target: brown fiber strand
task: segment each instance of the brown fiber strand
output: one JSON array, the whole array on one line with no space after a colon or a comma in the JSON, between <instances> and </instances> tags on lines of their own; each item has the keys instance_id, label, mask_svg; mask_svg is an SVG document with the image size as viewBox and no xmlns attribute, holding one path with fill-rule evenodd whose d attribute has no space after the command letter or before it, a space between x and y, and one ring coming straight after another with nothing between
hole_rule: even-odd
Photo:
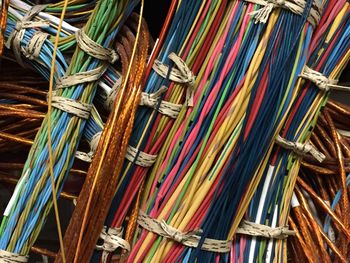
<instances>
[{"instance_id":1,"label":"brown fiber strand","mask_svg":"<svg viewBox=\"0 0 350 263\"><path fill-rule=\"evenodd\" d=\"M321 137L325 144L325 145L329 151L332 156L336 156L336 150L334 146L333 142L331 138L327 133L325 129L320 125L318 124L315 129L316 133L320 135L320 139ZM321 115L320 120L322 117Z\"/></svg>"},{"instance_id":2,"label":"brown fiber strand","mask_svg":"<svg viewBox=\"0 0 350 263\"><path fill-rule=\"evenodd\" d=\"M144 185L145 181L143 179L137 196L137 197L134 208L131 214L130 219L127 226L125 238L130 244L132 239L137 225L137 221L138 213L141 203L141 198L144 187ZM144 21L142 21L141 30L141 40L140 42L142 46L141 46L140 50L141 52L140 57L142 58L141 61L146 61L147 53L149 46L148 47L149 41L149 34L148 30L147 25ZM141 81L142 75L138 75L138 81ZM138 18L133 18L136 19Z\"/></svg>"},{"instance_id":3,"label":"brown fiber strand","mask_svg":"<svg viewBox=\"0 0 350 263\"><path fill-rule=\"evenodd\" d=\"M314 133L312 134L310 139L313 144L319 149L320 149L323 154L325 154L326 158L330 158L331 155L330 154L328 150L324 145L322 141L316 133Z\"/></svg>"},{"instance_id":4,"label":"brown fiber strand","mask_svg":"<svg viewBox=\"0 0 350 263\"><path fill-rule=\"evenodd\" d=\"M140 85L130 85L128 74L123 77L123 82L115 100L115 106L112 110L101 136L100 141L95 156L89 169L87 177L82 190L77 201L77 205L72 217L64 238L67 255L67 262L88 262L92 254L101 230L115 191L116 186L118 182L128 144L128 140L132 130L133 122L136 109L139 103L141 92ZM139 74L142 76L146 61L144 61L142 68L136 68L129 66L132 70L129 75ZM83 232L79 252L77 249L79 236L78 235L82 228ZM106 149L105 159L101 159L102 154L99 154ZM61 262L59 257L56 257L55 262ZM85 218L85 227L83 225L82 218ZM113 136L108 135L113 133ZM98 165L101 165L99 169ZM130 94L130 96L125 95Z\"/></svg>"},{"instance_id":5,"label":"brown fiber strand","mask_svg":"<svg viewBox=\"0 0 350 263\"><path fill-rule=\"evenodd\" d=\"M294 221L291 216L289 216L288 221L289 224L291 228L291 230L295 231L295 237L292 237L292 241L295 245L295 247L298 253L297 255L305 255L304 259L308 259L309 262L316 263L312 252L308 244L304 242L303 237L306 237L300 233ZM298 241L298 242L295 242L295 239L299 240ZM293 211L296 208L292 208ZM299 241L300 245L298 244Z\"/></svg>"},{"instance_id":6,"label":"brown fiber strand","mask_svg":"<svg viewBox=\"0 0 350 263\"><path fill-rule=\"evenodd\" d=\"M341 181L341 187L342 191L341 202L343 208L342 212L343 218L342 216L343 222L346 228L349 228L349 212L350 214L349 205L349 201L346 180L346 175L343 157L339 140L337 132L331 117L326 109L324 112L325 117L329 125L332 136L333 139L335 143L336 152L337 160L338 158L339 167L338 169ZM344 255L347 255L348 247L346 238L342 238L340 241L341 245L341 250Z\"/></svg>"},{"instance_id":7,"label":"brown fiber strand","mask_svg":"<svg viewBox=\"0 0 350 263\"><path fill-rule=\"evenodd\" d=\"M305 216L308 218L308 222L311 226L312 231L311 232L315 237L314 242L315 240L315 246L310 249L316 249L319 253L319 257L323 259L325 263L326 262L331 262L331 260L325 248L324 249L323 241L321 235L318 230L318 224L314 218L310 210L306 200L299 189L296 186L295 191L295 192L302 207L305 212Z\"/></svg>"},{"instance_id":8,"label":"brown fiber strand","mask_svg":"<svg viewBox=\"0 0 350 263\"><path fill-rule=\"evenodd\" d=\"M0 56L2 56L4 47L5 39L4 40L4 35L7 23L7 19L8 9L10 1L11 0L2 0L2 4L0 22Z\"/></svg>"},{"instance_id":9,"label":"brown fiber strand","mask_svg":"<svg viewBox=\"0 0 350 263\"><path fill-rule=\"evenodd\" d=\"M312 197L317 204L329 214L336 224L344 233L347 237L349 241L350 239L350 233L343 223L334 213L329 207L313 190L299 177L297 179L297 183Z\"/></svg>"}]
</instances>

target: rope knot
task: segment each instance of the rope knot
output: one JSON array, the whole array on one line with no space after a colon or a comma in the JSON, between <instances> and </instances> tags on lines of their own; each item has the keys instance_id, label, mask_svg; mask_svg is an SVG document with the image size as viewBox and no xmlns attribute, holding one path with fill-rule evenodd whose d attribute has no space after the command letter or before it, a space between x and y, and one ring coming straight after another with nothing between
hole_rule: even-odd
<instances>
[{"instance_id":1,"label":"rope knot","mask_svg":"<svg viewBox=\"0 0 350 263\"><path fill-rule=\"evenodd\" d=\"M276 5L279 6L284 6L286 2L285 0L276 0Z\"/></svg>"},{"instance_id":2,"label":"rope knot","mask_svg":"<svg viewBox=\"0 0 350 263\"><path fill-rule=\"evenodd\" d=\"M275 227L271 227L269 226L256 223L245 220L242 220L242 221L239 227L235 233L240 234L252 236L269 238L278 239L285 239L289 237L287 236L291 236L295 235L295 231L289 230L288 226Z\"/></svg>"},{"instance_id":3,"label":"rope knot","mask_svg":"<svg viewBox=\"0 0 350 263\"><path fill-rule=\"evenodd\" d=\"M128 251L130 251L130 245L127 241L122 238L123 233L123 229L121 228L110 228L106 231L107 227L105 225L102 230L100 235L100 239L104 241L102 245L96 245L96 249L99 250L103 250L102 257L102 263L107 262L108 257L109 253L111 253L115 251L119 247Z\"/></svg>"},{"instance_id":4,"label":"rope knot","mask_svg":"<svg viewBox=\"0 0 350 263\"><path fill-rule=\"evenodd\" d=\"M303 156L309 153L317 160L322 163L325 158L326 158L324 154L320 152L311 144L307 142L308 143L302 143L289 141L282 137L278 135L276 138L276 143L282 147L288 150L292 150L295 153L301 156Z\"/></svg>"},{"instance_id":5,"label":"rope knot","mask_svg":"<svg viewBox=\"0 0 350 263\"><path fill-rule=\"evenodd\" d=\"M17 21L16 25L15 26L14 30L18 32L23 29L23 22L21 21Z\"/></svg>"},{"instance_id":6,"label":"rope knot","mask_svg":"<svg viewBox=\"0 0 350 263\"><path fill-rule=\"evenodd\" d=\"M153 69L161 76L166 79L169 75L170 80L180 84L185 84L188 86L186 92L186 101L188 106L193 107L193 101L195 81L195 77L193 73L185 62L179 56L172 52L168 57L176 66L176 68L170 68L157 60L154 62Z\"/></svg>"},{"instance_id":7,"label":"rope knot","mask_svg":"<svg viewBox=\"0 0 350 263\"><path fill-rule=\"evenodd\" d=\"M173 240L179 243L183 243L184 242L192 239L196 239L198 237L197 234L199 234L203 231L199 230L197 230L185 232L182 232L172 227L165 222L165 220L160 220L160 226L167 235Z\"/></svg>"},{"instance_id":8,"label":"rope knot","mask_svg":"<svg viewBox=\"0 0 350 263\"><path fill-rule=\"evenodd\" d=\"M31 21L36 15L46 8L46 5L35 5L25 14L21 21L17 21L13 31L12 31L5 44L5 45L8 49L13 48L13 51L16 59L19 64L24 67L24 63L21 57L21 42L25 34L25 29L39 27L45 27L50 25L48 21L42 21L44 20L36 21Z\"/></svg>"},{"instance_id":9,"label":"rope knot","mask_svg":"<svg viewBox=\"0 0 350 263\"><path fill-rule=\"evenodd\" d=\"M142 93L140 104L142 106L147 106L151 108L155 108L157 105L157 104L161 98L162 95L167 91L167 87L163 86L159 89L159 90L153 93L149 93L143 92Z\"/></svg>"},{"instance_id":10,"label":"rope knot","mask_svg":"<svg viewBox=\"0 0 350 263\"><path fill-rule=\"evenodd\" d=\"M23 53L25 56L27 58L31 60L37 59L40 55L40 54L42 47L46 40L49 36L49 34L39 31L38 31L34 33L33 37L32 37L23 51Z\"/></svg>"},{"instance_id":11,"label":"rope knot","mask_svg":"<svg viewBox=\"0 0 350 263\"><path fill-rule=\"evenodd\" d=\"M305 79L309 80L313 83L321 90L327 92L330 90L333 85L337 84L337 80L333 80L328 78L321 73L317 71L312 69L309 67L305 65L303 71L299 76Z\"/></svg>"},{"instance_id":12,"label":"rope knot","mask_svg":"<svg viewBox=\"0 0 350 263\"><path fill-rule=\"evenodd\" d=\"M79 46L84 52L97 59L107 61L113 64L115 62L119 59L119 57L116 51L110 48L106 48L94 41L87 35L83 29L76 31L76 40Z\"/></svg>"},{"instance_id":13,"label":"rope knot","mask_svg":"<svg viewBox=\"0 0 350 263\"><path fill-rule=\"evenodd\" d=\"M3 263L11 262L20 263L24 263L28 262L28 256L24 256L17 254L16 253L3 250L0 250L0 262L5 262Z\"/></svg>"},{"instance_id":14,"label":"rope knot","mask_svg":"<svg viewBox=\"0 0 350 263\"><path fill-rule=\"evenodd\" d=\"M101 130L100 132L99 132L95 134L94 135L91 140L90 145L90 149L93 154L96 152L98 144L99 143L102 132Z\"/></svg>"},{"instance_id":15,"label":"rope knot","mask_svg":"<svg viewBox=\"0 0 350 263\"><path fill-rule=\"evenodd\" d=\"M262 8L259 9L250 13L249 14L255 17L255 24L260 23L266 23L270 15L274 8L284 8L286 4L286 1L284 0L267 0Z\"/></svg>"},{"instance_id":16,"label":"rope knot","mask_svg":"<svg viewBox=\"0 0 350 263\"><path fill-rule=\"evenodd\" d=\"M185 246L189 247L198 248L201 237L202 231L201 229L196 230L187 232L184 233L169 225L163 220L159 220L151 217L146 214L140 210L137 222L140 226L148 231L152 232L161 236L175 241ZM205 238L203 243L200 248L200 249L208 251L222 253L226 253L231 250L232 240L218 240L209 238Z\"/></svg>"}]
</instances>

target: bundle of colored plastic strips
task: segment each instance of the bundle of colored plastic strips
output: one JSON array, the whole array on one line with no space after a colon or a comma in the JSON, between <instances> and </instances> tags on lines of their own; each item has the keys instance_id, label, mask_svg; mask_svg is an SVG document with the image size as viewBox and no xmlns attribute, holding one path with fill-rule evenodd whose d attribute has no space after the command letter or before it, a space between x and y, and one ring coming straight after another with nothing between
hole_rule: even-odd
<instances>
[{"instance_id":1,"label":"bundle of colored plastic strips","mask_svg":"<svg viewBox=\"0 0 350 263\"><path fill-rule=\"evenodd\" d=\"M117 190L105 223L106 231L125 227L126 242L131 243L133 234L137 224L137 216L140 203L141 193L144 188L147 172L156 160L157 154L175 120L183 115L191 102L191 85L194 80L193 75L197 71L191 72L188 67L197 59L195 67L199 67L206 56L206 52L210 46L205 46L206 41L210 43L214 38L213 32L217 29L222 18L217 15L222 13L227 3L219 1L211 6L207 3L184 1L172 19L172 24L168 30L164 42L160 36L157 47L161 50L155 63L164 67L169 63L169 72L175 71L166 77L166 71L163 75L155 70L149 75L142 93L141 106L138 110L136 117L135 125L121 175L121 180L118 184ZM202 17L192 16L182 20L187 9L198 10L206 5L206 10ZM181 50L182 41L173 41L174 37L187 38L188 45L187 51ZM106 251L96 251L93 259L97 261ZM172 75L179 71L180 66L185 69L175 81ZM191 33L202 31L198 36L194 35L190 38ZM195 27L190 25L197 21L204 21L205 23L198 22ZM185 52L189 55L178 56L179 52ZM131 217L126 226L125 220L127 216ZM190 48L198 50L190 54ZM170 8L168 17L172 15L172 9ZM189 61L184 58L193 56ZM205 21L205 15L209 16L207 21ZM152 56L157 54L156 48ZM213 23L215 27L209 28ZM174 0L172 7L176 5ZM148 139L150 143L146 145Z\"/></svg>"},{"instance_id":2,"label":"bundle of colored plastic strips","mask_svg":"<svg viewBox=\"0 0 350 263\"><path fill-rule=\"evenodd\" d=\"M38 132L26 162L20 179L4 214L0 231L0 249L5 257L17 257L24 260L39 233L52 206L52 194L53 190L50 180L50 173L53 172L58 196L73 163L76 150L92 107L92 101L96 91L97 81L103 74L109 65L105 62L114 60L113 54L109 54L109 49L119 29L119 23L124 20L125 10L135 5L135 1L100 1L96 6L87 23L80 31L83 39L95 47L99 47L103 55L97 54L85 46L77 45L70 64L66 71L61 69L60 62L64 65L64 61L58 54L56 62L55 89L51 103L53 107L51 114L47 114ZM38 52L36 43L32 43L34 47L32 51L30 43L34 38L26 38L26 32L33 34L31 27L45 26L45 21L40 20L36 15L44 8L36 5L27 14L16 16L22 21L15 26L9 18L7 30L8 32L12 23L12 31L4 35L9 37L8 43L13 46L17 60L21 61L20 55L22 46L29 52L28 56L39 53L39 57L43 56L42 48ZM52 172L49 164L48 125L49 121L52 125L51 134L52 150ZM51 58L53 52L53 44L46 39L42 39L39 33L40 43L45 43L49 48L46 55ZM51 69L50 61L42 58L38 61L46 64L46 68ZM27 39L27 44L21 41ZM109 8L115 4L116 8ZM29 21L35 17L35 21Z\"/></svg>"},{"instance_id":3,"label":"bundle of colored plastic strips","mask_svg":"<svg viewBox=\"0 0 350 263\"><path fill-rule=\"evenodd\" d=\"M313 28L318 22L321 12L321 2L306 1L300 12L295 14L288 9L278 8L268 11L268 6L261 6L244 2L209 1L201 3L196 14L185 12L194 2L181 0L173 20L173 28L187 27L187 22L194 17L198 18L192 27L202 33L200 19L208 19L209 10L220 10L222 19L218 26L214 23L206 29L214 35L213 40L197 48L191 46L192 42L186 42L191 36L182 35L188 31L182 30L170 37L171 43L162 49L171 52L174 44L184 45L178 50L186 52L178 55L191 67L190 60L192 54L196 63L195 54L205 49L204 60L199 57L199 62L193 72L197 76L194 85L193 107L183 107L166 136L165 141L150 172L150 177L142 197L143 201L142 208L138 218L138 223L143 230L128 258L129 262L180 260L192 262L196 259L200 261L228 260L233 236L249 201L249 187L255 173L273 141L281 122L291 105L297 79L304 66ZM158 126L154 126L147 130L140 129L136 132L149 133L155 137L149 137L150 145L154 144L163 124L159 118ZM164 74L155 66L154 73L171 80L172 73ZM170 63L159 62L161 68ZM191 96L185 101L191 106ZM172 61L175 55L167 53ZM196 43L196 35L192 35Z\"/></svg>"},{"instance_id":4,"label":"bundle of colored plastic strips","mask_svg":"<svg viewBox=\"0 0 350 263\"><path fill-rule=\"evenodd\" d=\"M315 163L327 162L327 156L323 150L317 151L314 141L309 142L310 133L315 125L320 110L327 100L331 90L337 89L345 91L350 89L337 84L337 80L349 59L350 45L348 32L349 28L349 4L345 1L329 1L317 30L313 36L308 54L308 60L297 85L293 105L281 131L278 143L272 150L271 155L265 159L264 164L259 171L262 179L249 206L245 219L257 224L262 224L271 227L270 232L277 235L273 238L248 238L242 235L236 240L235 253L236 259L241 258L250 262L256 258L267 263L275 259L282 260L287 258L286 243L288 235L294 235L288 229L288 214L294 186L300 163L300 159L305 158L312 159ZM286 148L286 141L292 146Z\"/></svg>"},{"instance_id":5,"label":"bundle of colored plastic strips","mask_svg":"<svg viewBox=\"0 0 350 263\"><path fill-rule=\"evenodd\" d=\"M6 26L5 37L7 40L7 47L14 49L15 57L20 64L28 64L35 68L45 78L49 81L49 74L51 66L53 45L52 40L53 36L57 31L57 26L60 20L52 15L43 11L39 12L40 10L44 10L48 12L55 9L60 3L47 6L42 6L38 9L19 0L11 0L8 15L9 20ZM79 28L75 27L63 20L62 25L57 53L57 76L63 76L68 67L67 61L71 56L71 49L75 47L77 43L76 39L78 36ZM108 95L114 85L120 82L120 76L116 70L110 65L98 82L99 86L98 98L104 103L109 103ZM34 9L38 14L33 18L39 20L43 27L30 28L24 31L20 31L25 36L18 36L16 27L25 14L22 10L29 12ZM98 116L93 115L89 126L89 131L99 129L93 126L101 126ZM126 9L121 20L125 20L131 12L137 2L131 0ZM86 132L86 138L90 143L94 134ZM69 7L69 10L75 7L73 2ZM10 52L6 52L4 56L10 56Z\"/></svg>"}]
</instances>

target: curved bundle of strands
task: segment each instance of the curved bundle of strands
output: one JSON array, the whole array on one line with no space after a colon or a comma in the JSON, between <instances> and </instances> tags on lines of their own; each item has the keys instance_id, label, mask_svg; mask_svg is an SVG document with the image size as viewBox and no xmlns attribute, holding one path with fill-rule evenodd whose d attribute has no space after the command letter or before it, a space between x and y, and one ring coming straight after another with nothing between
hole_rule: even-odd
<instances>
[{"instance_id":1,"label":"curved bundle of strands","mask_svg":"<svg viewBox=\"0 0 350 263\"><path fill-rule=\"evenodd\" d=\"M249 201L249 195L246 191L277 132L291 105L296 81L304 66L312 32L312 25L308 23L309 13L321 12L319 2L306 1L302 15L293 14L290 10L276 9L272 12L266 25L257 23L252 12L260 6L243 2L205 1L197 4L190 1L181 1L174 17L173 29L184 27L169 37L169 46L164 47L165 59L174 47L181 51L180 55L197 76L194 86L193 108L184 107L165 135L165 140L150 172L150 179L146 184L143 200L142 210L146 212L140 214L138 221L143 230L128 258L128 262L182 260L186 262L196 260L202 262L218 260L229 260L232 239ZM220 9L222 22L218 26L214 23L205 28L211 33L212 41L203 46L191 48L192 41L202 43L201 19L210 19L206 15ZM146 130L135 131L157 136L161 134L163 123L160 116L156 125ZM156 68L154 74L159 74L166 79L172 80L171 69L164 75ZM200 35L184 35L197 29ZM199 13L194 14L185 11L191 7ZM150 146L156 142L155 137L149 137ZM186 25L195 18L192 28ZM197 65L196 54L203 54L198 59ZM201 48L207 52L200 53Z\"/></svg>"},{"instance_id":2,"label":"curved bundle of strands","mask_svg":"<svg viewBox=\"0 0 350 263\"><path fill-rule=\"evenodd\" d=\"M131 139L128 154L124 163L121 180L118 185L106 222L107 229L118 229L125 226L125 240L131 244L137 222L138 210L140 206L141 194L144 188L147 172L155 161L156 156L164 142L174 122L188 107L187 98L183 98L188 91L190 79L183 83L176 83L171 76L161 75L154 71L147 75L146 84L142 97L141 108L139 108L136 117L135 125ZM182 42L172 39L180 34L190 42L189 46L185 52L189 53L190 47L196 49L192 55L192 64L197 58L197 68L205 58L206 53L210 46L204 43L211 43L215 35L213 34L218 27L222 17L217 15L222 13L227 1L219 1L209 9L209 3L204 3L186 1L182 4L180 9L173 15L177 1L173 1L159 39L151 57L148 68L152 67L153 58L158 56L158 60L177 70L182 60L173 55L179 52ZM183 20L181 18L186 10L190 9L195 11L206 6L207 22L204 17L193 16ZM93 260L97 260L102 256L103 252L96 252ZM195 27L190 25L198 20L206 23L197 23ZM176 65L168 57L171 53ZM173 19L172 24L168 25L171 18ZM129 214L129 221L124 221ZM177 23L181 23L178 27L174 27ZM190 35L196 31L198 35ZM211 29L208 25L214 25ZM170 67L169 75L172 70Z\"/></svg>"},{"instance_id":3,"label":"curved bundle of strands","mask_svg":"<svg viewBox=\"0 0 350 263\"><path fill-rule=\"evenodd\" d=\"M350 227L345 224L349 221L349 215L347 211L349 204L342 202L346 195L348 199L349 174L348 163L349 163L350 151L349 129L350 125L350 108L330 100L323 110L312 135L311 140L320 151L324 152L327 157L322 164L316 163L312 160L303 160L296 181L291 211L288 221L292 229L296 232L296 236L288 241L290 256L293 261L298 260L305 262L336 262L349 262ZM344 190L343 181L346 177L346 187Z\"/></svg>"},{"instance_id":4,"label":"curved bundle of strands","mask_svg":"<svg viewBox=\"0 0 350 263\"><path fill-rule=\"evenodd\" d=\"M49 93L49 102L55 109L50 108L37 135L23 170L22 175L6 210L2 222L0 232L0 249L8 251L3 253L11 253L23 255L27 255L38 235L52 204L52 193L55 193L50 180L50 173L55 178L57 194L62 190L62 186L72 166L75 152L77 147L91 107L92 100L95 94L96 80L103 74L107 67L105 62L101 62L77 47L73 56L71 63L66 72L67 83L63 84L59 79L63 71L58 67L58 75L51 74L51 84L55 76L56 86L61 86L53 95ZM130 8L128 1L116 1L117 8L110 9L111 1L101 1L97 5L89 20L83 29L86 35L100 45L109 46L114 38L118 31L118 23L122 21L126 8ZM53 52L48 50L48 56L53 57L52 61L43 59L49 69L55 69L49 64L55 62L56 51L47 39L45 43L52 47ZM86 78L75 79L68 81L71 75L80 74L87 71ZM79 105L80 111L73 111L71 106L62 105L67 102L68 97L70 105ZM24 29L24 34L32 29ZM16 40L17 30L14 36ZM50 160L51 164L44 160ZM89 75L95 76L88 78ZM11 18L8 23L11 24ZM50 127L52 122L52 130Z\"/></svg>"},{"instance_id":5,"label":"curved bundle of strands","mask_svg":"<svg viewBox=\"0 0 350 263\"><path fill-rule=\"evenodd\" d=\"M323 161L327 162L329 155L322 148L315 149L319 140L309 139L321 108L326 102L330 93L334 89L349 90L349 88L335 84L350 58L349 18L350 12L349 3L345 1L329 1L325 6L324 14L315 33L313 34L308 52L308 59L296 87L291 109L287 115L279 136L293 144L302 147L304 151L299 151L295 148L285 148L280 139L276 145L271 145L271 153L265 157L257 173L261 181L256 191L250 193L254 196L243 219L262 225L266 225L275 229L288 227L288 216L293 191L301 160L305 158L318 164ZM239 235L235 243L233 254L236 260L246 260L252 263L256 258L261 262L269 262L275 259L282 260L287 260L286 245L287 235L273 238L268 237L263 238L255 237L251 238L245 235ZM311 78L308 74L312 69L318 71ZM331 258L324 256L321 260L329 262ZM255 185L256 181L251 184Z\"/></svg>"}]
</instances>

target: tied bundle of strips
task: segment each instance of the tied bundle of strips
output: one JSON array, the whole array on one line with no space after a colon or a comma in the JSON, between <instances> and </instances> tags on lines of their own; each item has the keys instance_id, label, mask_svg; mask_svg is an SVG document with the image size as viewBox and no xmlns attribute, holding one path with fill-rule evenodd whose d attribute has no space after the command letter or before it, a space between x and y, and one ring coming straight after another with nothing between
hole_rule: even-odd
<instances>
[{"instance_id":1,"label":"tied bundle of strips","mask_svg":"<svg viewBox=\"0 0 350 263\"><path fill-rule=\"evenodd\" d=\"M26 255L36 239L52 205L51 195L54 191L50 182L50 173L54 175L55 185L59 193L73 163L74 155L87 119L90 114L92 100L95 94L96 80L107 70L107 63L87 51L82 49L78 46L75 51L73 57L64 77L60 75L61 69L55 77L57 91L53 94L49 93L49 101L54 108L47 114L39 131L30 152L21 177L3 217L0 232L0 247L6 255L10 253L22 255ZM122 20L125 10L128 6L128 1L118 1L114 3L110 1L101 1L97 5L89 20L83 29L87 37L97 45L109 47L118 31L118 23ZM52 157L48 163L50 152L52 147ZM31 10L32 14L37 13L38 9ZM48 143L48 137L51 137L52 144ZM55 59L55 49L51 56ZM52 129L47 128L51 122ZM117 8L109 8L115 4ZM25 18L32 18L27 14ZM15 32L15 40L18 32ZM51 80L55 76L51 75ZM52 161L52 165L48 164Z\"/></svg>"},{"instance_id":2,"label":"tied bundle of strips","mask_svg":"<svg viewBox=\"0 0 350 263\"><path fill-rule=\"evenodd\" d=\"M89 169L88 175L85 183L77 201L77 206L73 214L71 221L65 234L64 242L67 249L67 262L87 262L90 258L95 248L103 250L104 261L108 260L105 251L113 252L118 246L117 244L126 249L128 245L119 237L123 234L121 229L115 229L113 239L111 239L113 233L109 231L104 234L105 239L103 245L96 246L96 243L101 234L103 224L113 197L121 172L123 162L127 151L128 141L132 130L135 113L140 101L141 95L141 83L144 70L146 65L146 61L148 50L149 36L146 24L142 19L142 7L141 9L140 16L136 16L138 21L137 25L134 29L137 35L132 39L131 31L126 30L132 41L133 50L130 57L128 55L126 51L129 46L123 46L119 43L115 44L122 59L123 76L123 81L115 99L115 105L102 133L96 155ZM61 262L60 257L56 257L56 262ZM133 24L131 20L131 29Z\"/></svg>"},{"instance_id":3,"label":"tied bundle of strips","mask_svg":"<svg viewBox=\"0 0 350 263\"><path fill-rule=\"evenodd\" d=\"M226 1L218 1L212 5L206 1L202 2L184 1L174 15L176 1L173 1L168 13L167 18L148 65L148 69L155 68L154 59L158 55L157 64L168 65L168 71L161 75L156 69L146 75L147 79L141 101L141 106L137 112L135 124L123 168L120 181L105 223L106 231L125 227L125 239L130 245L137 222L137 218L141 195L144 188L147 172L156 160L157 155L169 132L174 122L179 116L184 114L190 103L191 95L185 96L191 91L194 79L197 70L189 70L196 59L195 67L199 67L204 60L210 46L204 43L211 43L221 20L221 16L227 3ZM196 11L205 8L201 17L188 14L187 19L181 19L188 9ZM112 253L113 251L95 251L93 261L97 262L105 253ZM174 79L172 75L179 71L179 66L185 68L187 75L181 72L182 81L178 79ZM189 43L185 52L183 42L173 38L180 38ZM127 224L124 220L128 214L130 218ZM190 55L190 49L195 49ZM172 25L168 24L172 18ZM187 54L182 56L176 54Z\"/></svg>"},{"instance_id":4,"label":"tied bundle of strips","mask_svg":"<svg viewBox=\"0 0 350 263\"><path fill-rule=\"evenodd\" d=\"M236 240L233 252L235 260L245 260L252 263L256 258L261 262L269 262L275 260L285 261L287 257L286 249L287 235L293 235L293 232L283 232L288 226L288 216L292 194L301 159L312 160L314 164L319 165L322 161L327 163L329 155L321 148L317 147L320 140L314 137L309 141L310 133L314 126L321 108L325 103L332 90L337 89L345 91L350 89L336 83L342 71L348 63L350 51L349 24L349 3L345 1L328 1L322 18L316 31L313 35L308 53L308 59L306 65L303 69L296 87L292 105L281 130L276 144L271 146L271 153L264 158L257 173L261 180L256 191L251 193L253 197L241 225L248 221L270 227L270 233L276 232L279 236L272 238L267 237L263 238L256 237L250 238L242 234ZM287 148L283 141L288 142L298 147ZM329 257L322 257L322 260L329 260ZM255 180L252 185L259 181ZM305 151L300 151L301 147ZM343 242L348 242L344 238Z\"/></svg>"},{"instance_id":5,"label":"tied bundle of strips","mask_svg":"<svg viewBox=\"0 0 350 263\"><path fill-rule=\"evenodd\" d=\"M349 176L348 164L350 155L349 138L350 110L348 106L342 105L331 100L322 111L321 115L313 133L311 136L311 140L320 151L324 152L327 157L322 164L316 163L312 160L303 160L301 163L301 168L296 180L296 185L292 199L292 207L288 221L291 227L297 235L288 241L290 253L292 260L300 260L303 262L348 262L349 256L350 229L345 223L350 220L347 211L349 204L343 202L344 195L348 196ZM346 184L345 190L343 184L344 177Z\"/></svg>"},{"instance_id":6,"label":"tied bundle of strips","mask_svg":"<svg viewBox=\"0 0 350 263\"><path fill-rule=\"evenodd\" d=\"M11 0L8 12L8 21L5 33L6 40L6 45L14 54L17 61L22 65L29 65L36 69L44 78L48 80L52 61L53 39L53 35L57 33L57 25L60 20L52 15L40 10L51 11L51 5L47 6L33 7L19 0ZM57 77L63 76L68 67L67 61L69 61L71 56L69 48L76 46L78 39L80 39L80 46L82 41L81 29L78 28L62 20L62 28L60 31L59 45L56 51L56 65ZM120 80L120 75L110 64L98 83L99 89L98 96L104 103L107 99L106 94L108 94L114 85L118 84ZM34 12L31 10L36 10L32 19L36 26L41 25L42 27L31 28L30 21L25 21L28 25L23 29L18 31L19 24L23 23L24 18L28 12ZM123 21L128 17L137 1L130 1L124 12L119 20ZM89 127L100 124L98 117L92 116L93 121L89 121ZM107 50L111 56L108 60L114 61L117 58L111 50ZM10 52L6 52L4 58L13 58ZM91 138L87 131L86 137L90 142ZM118 31L118 24L115 30Z\"/></svg>"},{"instance_id":7,"label":"tied bundle of strips","mask_svg":"<svg viewBox=\"0 0 350 263\"><path fill-rule=\"evenodd\" d=\"M143 204L137 222L143 230L128 258L128 262L180 260L192 262L196 259L201 262L220 260L228 260L233 237L248 201L246 190L252 180L260 163L267 152L281 121L291 105L296 81L306 60L306 51L309 46L313 27L321 14L321 3L309 1L305 2L301 13L295 14L289 10L277 8L272 11L266 24L260 23L259 17L255 17L264 7L241 1L228 2L224 1L213 2L207 1L198 10L196 17L206 19L207 10L222 7L222 20L217 30L209 31L215 36L206 52L204 60L197 64L193 103L193 108L183 108L170 130L164 144L150 173L150 179L146 184L146 190L143 195ZM194 16L182 10L193 2L181 1L177 10L185 19L175 21L177 27ZM172 37L172 41L188 40L182 31ZM192 48L189 41L189 54L200 51ZM152 127L151 134L158 132L158 127ZM182 48L186 51L187 41Z\"/></svg>"}]
</instances>

